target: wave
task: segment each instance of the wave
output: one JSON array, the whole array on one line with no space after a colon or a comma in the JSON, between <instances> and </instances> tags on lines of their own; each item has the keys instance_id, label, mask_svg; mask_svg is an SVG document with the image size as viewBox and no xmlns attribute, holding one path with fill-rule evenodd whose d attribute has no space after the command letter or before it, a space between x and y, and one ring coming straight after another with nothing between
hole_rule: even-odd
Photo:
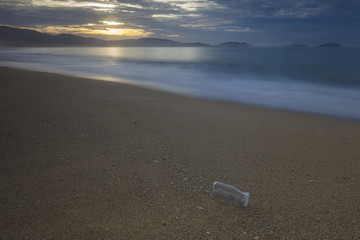
<instances>
[{"instance_id":1,"label":"wave","mask_svg":"<svg viewBox=\"0 0 360 240\"><path fill-rule=\"evenodd\" d=\"M143 48L139 49L109 48L31 48L18 50L9 49L1 51L0 63L14 65L18 63L31 69L57 71L73 74L79 74L97 76L106 76L131 80L132 83L148 87L208 98L258 105L267 107L301 111L350 118L360 119L360 77L359 62L351 49L333 52L320 50L300 52L289 51L288 49L251 49L238 50L224 49L193 49Z\"/></svg>"}]
</instances>

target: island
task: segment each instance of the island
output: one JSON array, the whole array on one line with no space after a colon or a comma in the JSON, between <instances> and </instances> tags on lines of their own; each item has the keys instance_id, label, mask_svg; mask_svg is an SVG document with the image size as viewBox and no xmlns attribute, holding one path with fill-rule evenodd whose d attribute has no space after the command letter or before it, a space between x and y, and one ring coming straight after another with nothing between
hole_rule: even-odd
<instances>
[{"instance_id":1,"label":"island","mask_svg":"<svg viewBox=\"0 0 360 240\"><path fill-rule=\"evenodd\" d=\"M309 46L308 45L300 44L289 44L291 45L286 45L282 47L291 48L308 48Z\"/></svg>"},{"instance_id":2,"label":"island","mask_svg":"<svg viewBox=\"0 0 360 240\"><path fill-rule=\"evenodd\" d=\"M327 43L323 44L318 46L319 47L340 47L340 44L334 43Z\"/></svg>"},{"instance_id":3,"label":"island","mask_svg":"<svg viewBox=\"0 0 360 240\"><path fill-rule=\"evenodd\" d=\"M249 48L253 46L245 42L241 42L231 41L232 42L227 42L221 43L215 46L215 47L228 48Z\"/></svg>"}]
</instances>

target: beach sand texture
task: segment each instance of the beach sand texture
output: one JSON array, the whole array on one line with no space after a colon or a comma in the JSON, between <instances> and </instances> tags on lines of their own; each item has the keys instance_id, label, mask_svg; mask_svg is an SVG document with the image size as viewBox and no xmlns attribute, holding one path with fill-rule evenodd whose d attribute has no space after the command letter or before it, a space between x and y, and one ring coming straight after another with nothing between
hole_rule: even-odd
<instances>
[{"instance_id":1,"label":"beach sand texture","mask_svg":"<svg viewBox=\"0 0 360 240\"><path fill-rule=\"evenodd\" d=\"M323 117L192 98L111 82L91 80L53 74L11 69L0 67L0 239L255 239L357 239L360 235L360 123ZM209 197L213 181L225 182L250 193L248 208L219 202Z\"/></svg>"}]
</instances>

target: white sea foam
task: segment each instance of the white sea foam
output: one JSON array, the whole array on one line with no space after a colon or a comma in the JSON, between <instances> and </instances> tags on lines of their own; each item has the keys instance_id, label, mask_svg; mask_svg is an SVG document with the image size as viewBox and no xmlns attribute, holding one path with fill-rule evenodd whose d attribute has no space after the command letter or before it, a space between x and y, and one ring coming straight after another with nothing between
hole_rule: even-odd
<instances>
[{"instance_id":1,"label":"white sea foam","mask_svg":"<svg viewBox=\"0 0 360 240\"><path fill-rule=\"evenodd\" d=\"M359 49L318 49L292 50L280 48L236 49L190 48L26 48L22 49L0 49L0 65L14 66L23 68L64 73L130 83L158 89L196 96L284 109L301 111L349 118L360 119L360 70Z\"/></svg>"}]
</instances>

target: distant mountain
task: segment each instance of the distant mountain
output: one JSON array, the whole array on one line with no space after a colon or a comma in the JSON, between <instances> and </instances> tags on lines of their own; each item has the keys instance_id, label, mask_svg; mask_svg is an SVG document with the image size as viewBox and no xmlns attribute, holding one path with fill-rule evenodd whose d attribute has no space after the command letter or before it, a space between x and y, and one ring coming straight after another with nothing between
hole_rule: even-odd
<instances>
[{"instance_id":1,"label":"distant mountain","mask_svg":"<svg viewBox=\"0 0 360 240\"><path fill-rule=\"evenodd\" d=\"M107 43L112 46L131 47L168 47L177 45L182 43L174 41L165 39L149 38L141 38L139 39L130 39L122 40L108 41Z\"/></svg>"},{"instance_id":2,"label":"distant mountain","mask_svg":"<svg viewBox=\"0 0 360 240\"><path fill-rule=\"evenodd\" d=\"M340 47L340 44L334 43L328 43L320 45L317 47Z\"/></svg>"},{"instance_id":3,"label":"distant mountain","mask_svg":"<svg viewBox=\"0 0 360 240\"><path fill-rule=\"evenodd\" d=\"M221 43L217 45L216 46L216 47L227 48L247 48L252 47L251 45L245 42L223 42L225 43Z\"/></svg>"},{"instance_id":4,"label":"distant mountain","mask_svg":"<svg viewBox=\"0 0 360 240\"><path fill-rule=\"evenodd\" d=\"M211 47L211 45L200 43L183 43L166 39L150 38L131 39L106 41L104 40L93 38L89 38L68 34L50 35L52 34L43 33L33 30L25 29L21 29L4 26L0 26L0 46L13 47L48 47L83 46L108 46L131 47Z\"/></svg>"},{"instance_id":5,"label":"distant mountain","mask_svg":"<svg viewBox=\"0 0 360 240\"><path fill-rule=\"evenodd\" d=\"M199 42L195 43L181 43L173 46L176 47L212 47L212 45L207 44Z\"/></svg>"},{"instance_id":6,"label":"distant mountain","mask_svg":"<svg viewBox=\"0 0 360 240\"><path fill-rule=\"evenodd\" d=\"M59 44L61 45L63 44L71 46L71 45L76 46L100 46L108 43L106 41L94 38L86 38L74 35L68 34L60 34L54 36Z\"/></svg>"},{"instance_id":7,"label":"distant mountain","mask_svg":"<svg viewBox=\"0 0 360 240\"><path fill-rule=\"evenodd\" d=\"M289 44L291 45L286 45L282 47L291 48L305 48L309 47L309 46L302 44Z\"/></svg>"},{"instance_id":8,"label":"distant mountain","mask_svg":"<svg viewBox=\"0 0 360 240\"><path fill-rule=\"evenodd\" d=\"M0 46L21 47L26 47L55 46L98 46L105 45L106 41L94 38L86 38L68 34L53 35L45 33L41 33L37 31L26 29L20 29L3 26L0 26Z\"/></svg>"},{"instance_id":9,"label":"distant mountain","mask_svg":"<svg viewBox=\"0 0 360 240\"><path fill-rule=\"evenodd\" d=\"M39 46L47 43L52 42L55 40L53 35L48 34L40 33L36 31L25 29L18 29L2 26L0 28L0 45L5 46L15 46L13 47L28 45L35 45L35 46L39 45Z\"/></svg>"}]
</instances>

